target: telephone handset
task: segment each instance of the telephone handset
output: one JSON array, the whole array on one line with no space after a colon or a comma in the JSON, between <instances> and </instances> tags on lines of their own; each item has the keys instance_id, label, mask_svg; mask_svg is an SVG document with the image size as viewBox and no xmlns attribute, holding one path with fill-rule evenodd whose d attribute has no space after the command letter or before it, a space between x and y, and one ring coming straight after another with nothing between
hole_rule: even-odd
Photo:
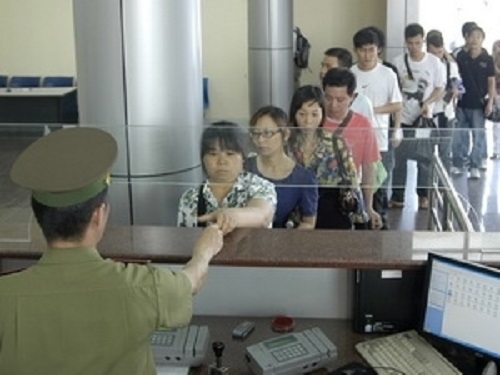
<instances>
[{"instance_id":1,"label":"telephone handset","mask_svg":"<svg viewBox=\"0 0 500 375\"><path fill-rule=\"evenodd\" d=\"M252 372L257 375L278 375L285 374L289 375L306 373L330 365L337 357L337 348L324 334L319 328L313 328L297 333L291 333L266 340L246 348L246 357L248 365Z\"/></svg>"},{"instance_id":2,"label":"telephone handset","mask_svg":"<svg viewBox=\"0 0 500 375\"><path fill-rule=\"evenodd\" d=\"M150 336L150 345L152 349L155 362L156 365L167 365L195 367L201 365L205 356L208 346L210 340L209 331L207 326L200 326L192 325L187 327L156 331Z\"/></svg>"}]
</instances>

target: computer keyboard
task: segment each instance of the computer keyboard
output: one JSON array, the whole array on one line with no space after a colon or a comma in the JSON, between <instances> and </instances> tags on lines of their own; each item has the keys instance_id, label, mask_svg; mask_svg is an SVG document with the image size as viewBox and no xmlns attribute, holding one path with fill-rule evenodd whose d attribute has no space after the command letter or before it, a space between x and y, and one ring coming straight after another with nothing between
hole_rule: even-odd
<instances>
[{"instance_id":1,"label":"computer keyboard","mask_svg":"<svg viewBox=\"0 0 500 375\"><path fill-rule=\"evenodd\" d=\"M356 344L356 349L367 362L376 370L379 375L386 375L391 374L396 375L447 375L462 374L455 367L434 348L421 336L417 332L412 330L366 341Z\"/></svg>"}]
</instances>

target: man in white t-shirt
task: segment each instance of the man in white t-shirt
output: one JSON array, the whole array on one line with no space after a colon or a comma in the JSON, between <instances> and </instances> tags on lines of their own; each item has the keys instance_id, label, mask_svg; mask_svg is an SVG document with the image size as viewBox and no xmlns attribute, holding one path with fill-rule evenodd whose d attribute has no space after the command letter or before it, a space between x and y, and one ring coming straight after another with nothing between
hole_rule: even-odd
<instances>
[{"instance_id":1,"label":"man in white t-shirt","mask_svg":"<svg viewBox=\"0 0 500 375\"><path fill-rule=\"evenodd\" d=\"M327 71L334 68L343 68L350 69L353 63L352 54L347 49L340 47L333 47L325 50L321 66L319 76L321 84ZM370 99L356 88L356 91L353 102L351 104L350 109L355 112L364 115L373 125L375 122L375 115L373 109L373 105Z\"/></svg>"},{"instance_id":2,"label":"man in white t-shirt","mask_svg":"<svg viewBox=\"0 0 500 375\"><path fill-rule=\"evenodd\" d=\"M404 207L405 189L407 174L407 163L409 159L417 161L417 190L419 209L427 209L429 204L428 198L429 174L430 161L421 159L415 152L416 138L430 137L430 133L415 130L415 123L419 117L432 118L433 106L436 101L442 98L444 88L443 69L442 64L437 57L424 51L423 49L425 33L421 25L415 23L408 25L405 29L405 41L408 52L396 57L393 62L400 73L400 78L403 94L403 108L401 120L403 131L403 140L395 152L395 167L393 171L392 194L389 205L396 208Z\"/></svg>"},{"instance_id":3,"label":"man in white t-shirt","mask_svg":"<svg viewBox=\"0 0 500 375\"><path fill-rule=\"evenodd\" d=\"M432 30L428 32L426 37L427 51L437 57L442 62L445 86L445 91L443 96L440 100L436 101L433 110L433 116L438 129L438 137L439 155L445 167L452 174L457 174L461 172L455 167L451 167L451 157L452 131L455 121L455 110L456 100L463 90L463 87L460 76L457 63L444 49L444 40L441 32L437 30Z\"/></svg>"},{"instance_id":4,"label":"man in white t-shirt","mask_svg":"<svg viewBox=\"0 0 500 375\"><path fill-rule=\"evenodd\" d=\"M376 192L374 198L374 208L384 218L388 209L387 194L387 185L393 166L392 154L389 150L389 142L390 134L397 137L392 139L394 147L399 145L401 131L398 124L394 131L390 133L389 128L391 114L395 114L402 109L402 98L396 74L389 68L379 62L379 54L380 42L376 33L368 27L358 31L353 38L354 47L358 60L351 70L356 77L358 92L367 96L372 102L374 114L374 127L376 131L378 144L384 166L388 173L388 177Z\"/></svg>"}]
</instances>

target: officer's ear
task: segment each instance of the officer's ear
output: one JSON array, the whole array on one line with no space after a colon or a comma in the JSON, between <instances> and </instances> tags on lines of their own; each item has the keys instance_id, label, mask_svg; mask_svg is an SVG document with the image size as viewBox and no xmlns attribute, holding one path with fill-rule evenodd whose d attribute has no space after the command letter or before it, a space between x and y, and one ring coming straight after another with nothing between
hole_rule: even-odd
<instances>
[{"instance_id":1,"label":"officer's ear","mask_svg":"<svg viewBox=\"0 0 500 375\"><path fill-rule=\"evenodd\" d=\"M101 227L106 224L108 216L109 210L109 204L107 203L103 203L94 209L94 210L92 214L90 225L94 226L97 228Z\"/></svg>"}]
</instances>

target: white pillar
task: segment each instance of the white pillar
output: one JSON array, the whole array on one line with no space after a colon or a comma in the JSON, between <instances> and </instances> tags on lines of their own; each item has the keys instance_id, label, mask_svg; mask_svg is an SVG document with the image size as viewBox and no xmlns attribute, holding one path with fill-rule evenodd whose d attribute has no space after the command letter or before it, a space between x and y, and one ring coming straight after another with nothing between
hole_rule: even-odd
<instances>
[{"instance_id":1,"label":"white pillar","mask_svg":"<svg viewBox=\"0 0 500 375\"><path fill-rule=\"evenodd\" d=\"M406 51L404 36L404 30L407 25L411 23L419 22L420 0L387 0L387 14L386 37L387 44L386 49L386 60L391 61L395 57Z\"/></svg>"},{"instance_id":2,"label":"white pillar","mask_svg":"<svg viewBox=\"0 0 500 375\"><path fill-rule=\"evenodd\" d=\"M119 223L151 224L175 224L176 210L179 196L191 183L200 181L199 154L199 138L203 121L200 0L73 0L80 122L84 124L103 127L113 132L120 144L120 157L112 173L118 177L114 179L112 199L114 203L112 220ZM167 182L186 182L184 186L171 186Z\"/></svg>"},{"instance_id":3,"label":"white pillar","mask_svg":"<svg viewBox=\"0 0 500 375\"><path fill-rule=\"evenodd\" d=\"M249 56L249 93L251 114L264 105L274 105L288 111L294 88L293 51L293 0L248 0L248 34Z\"/></svg>"}]
</instances>

